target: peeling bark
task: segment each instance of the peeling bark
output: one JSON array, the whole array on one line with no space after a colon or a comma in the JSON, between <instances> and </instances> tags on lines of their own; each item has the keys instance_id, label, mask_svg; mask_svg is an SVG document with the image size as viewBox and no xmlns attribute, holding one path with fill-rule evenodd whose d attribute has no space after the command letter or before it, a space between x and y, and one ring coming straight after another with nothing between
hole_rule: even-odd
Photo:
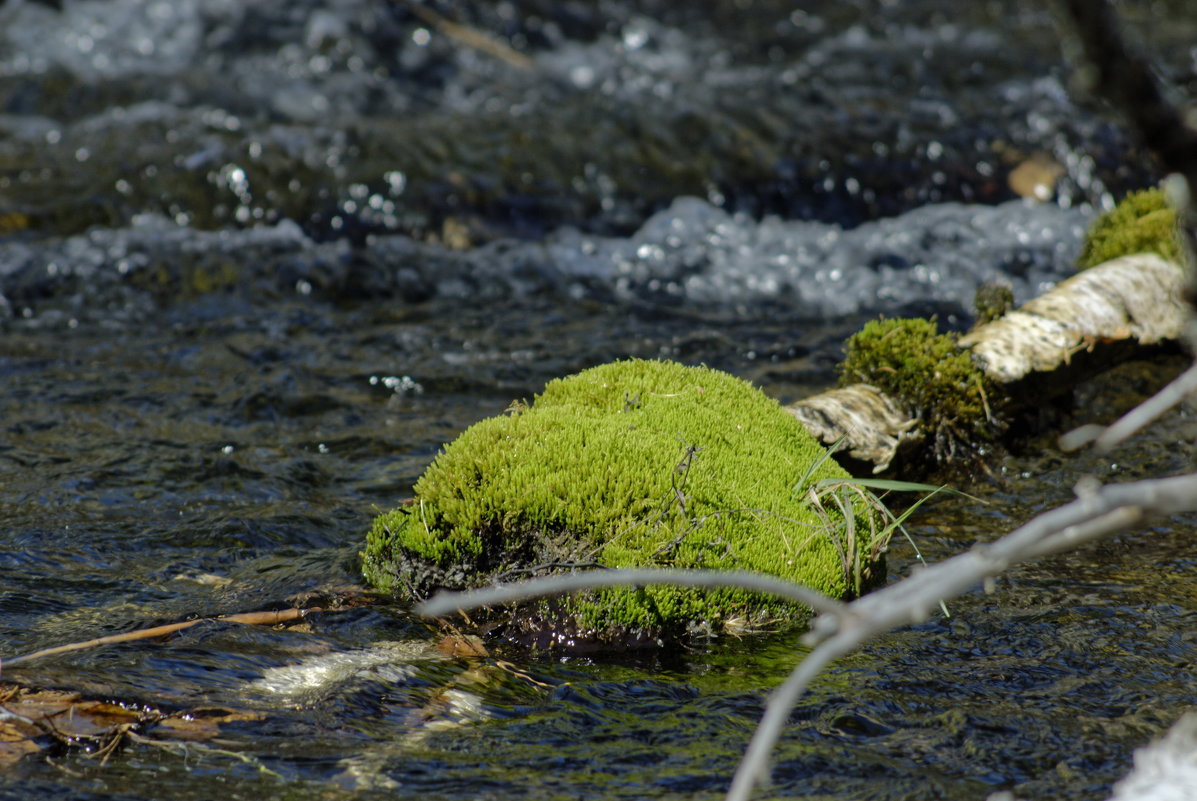
<instances>
[{"instance_id":1,"label":"peeling bark","mask_svg":"<svg viewBox=\"0 0 1197 801\"><path fill-rule=\"evenodd\" d=\"M903 444L919 441L921 437L915 429L917 421L898 406L896 402L869 384L856 384L831 390L792 404L786 408L813 434L828 446L838 441L853 458L873 464L875 473L885 470Z\"/></svg>"},{"instance_id":2,"label":"peeling bark","mask_svg":"<svg viewBox=\"0 0 1197 801\"><path fill-rule=\"evenodd\" d=\"M1077 274L1019 308L961 338L959 346L970 349L977 364L996 382L1011 383L1034 371L1051 371L1069 362L1073 354L1105 342L1131 339L1145 346L1179 338L1183 330L1187 312L1182 296L1185 276L1180 268L1151 253L1117 258Z\"/></svg>"},{"instance_id":3,"label":"peeling bark","mask_svg":"<svg viewBox=\"0 0 1197 801\"><path fill-rule=\"evenodd\" d=\"M1077 274L1037 298L960 338L959 347L969 350L976 365L1000 387L1008 387L1034 373L1049 373L1069 365L1074 355L1114 342L1145 346L1180 339L1189 315L1183 294L1186 280L1182 268L1153 254L1138 254L1114 259ZM839 441L852 457L873 465L874 474L886 470L902 448L915 445L925 438L919 427L920 409L905 409L902 402L865 383L823 392L790 405L786 408L827 446ZM994 398L991 407L1011 412L1009 398Z\"/></svg>"}]
</instances>

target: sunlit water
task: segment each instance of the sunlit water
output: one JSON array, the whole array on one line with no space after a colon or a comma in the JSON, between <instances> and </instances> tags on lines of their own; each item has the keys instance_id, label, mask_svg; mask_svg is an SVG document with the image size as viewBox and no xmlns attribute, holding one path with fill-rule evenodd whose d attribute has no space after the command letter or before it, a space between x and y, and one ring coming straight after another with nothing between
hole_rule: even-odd
<instances>
[{"instance_id":1,"label":"sunlit water","mask_svg":"<svg viewBox=\"0 0 1197 801\"><path fill-rule=\"evenodd\" d=\"M863 17L845 3L800 11L605 7L602 14L486 6L470 19L532 53L531 74L458 45L392 4L241 4L89 2L54 8L12 1L1 7L0 85L8 112L0 126L0 657L190 617L279 607L358 583L358 556L371 516L401 499L444 441L558 376L618 357L666 357L730 370L787 402L830 385L844 339L872 314L937 313L946 328L966 327L977 285L1002 279L1022 301L1068 274L1084 226L1114 192L1146 174L1118 161L1134 151L1114 125L1073 105L1040 11L974 8L957 21L929 6L902 3ZM277 629L207 621L170 637L70 653L4 671L4 679L170 710L218 707L247 714L188 751L131 744L103 766L79 752L38 754L0 772L4 798L391 798L716 798L724 791L767 698L804 652L793 632L604 657L446 656L439 633L388 600ZM1167 728L1197 696L1191 675L1197 570L1190 515L1011 573L951 605L951 614L879 639L825 673L791 716L764 798L979 799L1006 788L1027 799L1103 799L1136 748ZM1109 459L1056 453L1048 438L957 483L989 503L942 499L920 513L912 530L928 560L944 559L1066 500L1082 474L1116 481L1192 470L1193 416L1186 407ZM1132 380L1116 403L1089 387L1053 426L1109 419L1178 368L1175 362ZM1063 167L1051 204L1014 198L1005 174L1035 150ZM914 569L910 546L895 542L891 578ZM466 183L442 173L460 164Z\"/></svg>"}]
</instances>

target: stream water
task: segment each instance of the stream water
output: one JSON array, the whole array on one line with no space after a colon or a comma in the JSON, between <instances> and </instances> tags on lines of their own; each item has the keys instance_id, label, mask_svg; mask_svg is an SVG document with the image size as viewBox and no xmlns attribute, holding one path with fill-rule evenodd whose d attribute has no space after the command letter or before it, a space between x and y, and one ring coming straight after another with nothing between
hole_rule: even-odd
<instances>
[{"instance_id":1,"label":"stream water","mask_svg":"<svg viewBox=\"0 0 1197 801\"><path fill-rule=\"evenodd\" d=\"M1151 164L1100 109L1073 100L1049 15L1027 4L878 3L750 4L442 4L423 16L401 3L63 1L62 7L7 0L0 20L0 657L191 617L284 607L293 599L358 583L357 554L372 515L402 499L443 442L558 376L621 356L665 357L730 370L787 402L829 386L844 339L874 314L936 313L948 328L968 326L972 293L982 281L1006 280L1022 301L1069 274L1085 224L1117 195L1152 178ZM396 601L316 615L289 629L206 622L166 638L84 650L4 669L3 680L219 719L219 734L173 750L132 743L107 761L50 749L0 767L0 798L252 799L257 798L719 798L768 696L803 653L798 632L719 640L679 650L584 657L448 656L436 648L440 635ZM1024 799L1103 799L1141 747L1192 707L1197 556L1189 515L1013 572L950 605L952 614L880 638L825 672L793 714L762 798L981 799L1006 788ZM927 560L944 559L1069 499L1080 476L1122 480L1194 470L1194 410L1184 406L1110 458L1058 453L1047 437L956 481L983 501L938 500L919 513L912 531ZM1192 89L1193 20L1180 3L1123 7L1129 22L1180 85ZM1166 359L1083 386L1055 425L1109 420L1182 366ZM1026 163L1047 165L1037 200L1015 192ZM895 542L889 565L895 579L914 569L910 546ZM512 49L478 49L447 18Z\"/></svg>"}]
</instances>

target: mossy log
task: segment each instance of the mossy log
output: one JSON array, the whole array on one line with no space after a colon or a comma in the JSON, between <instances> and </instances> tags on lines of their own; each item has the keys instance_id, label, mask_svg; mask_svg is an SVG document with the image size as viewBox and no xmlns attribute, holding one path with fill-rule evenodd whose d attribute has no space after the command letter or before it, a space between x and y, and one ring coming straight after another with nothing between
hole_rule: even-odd
<instances>
[{"instance_id":1,"label":"mossy log","mask_svg":"<svg viewBox=\"0 0 1197 801\"><path fill-rule=\"evenodd\" d=\"M808 491L824 479L849 479L814 438L777 403L743 380L715 370L668 362L632 360L604 365L549 383L533 403L475 424L445 448L415 485L413 502L378 516L367 540L363 569L368 582L403 599L420 600L440 588L462 589L583 567L659 567L754 570L797 581L834 597L850 597L880 575L885 542L878 540L871 511L828 499L824 504ZM693 632L775 627L804 620L808 611L793 604L739 590L651 586L634 589L605 589L528 606L492 621L502 636L535 646L647 644Z\"/></svg>"},{"instance_id":2,"label":"mossy log","mask_svg":"<svg viewBox=\"0 0 1197 801\"><path fill-rule=\"evenodd\" d=\"M1080 263L1082 271L1030 302L980 325L962 337L938 333L932 320L884 320L871 322L849 340L846 357L840 368L843 387L793 403L788 410L826 444L839 442L850 456L872 466L874 473L887 470L899 453L929 448L930 461L941 464L998 438L1013 414L1050 394L1063 392L1088 373L1074 368L1080 354L1087 354L1090 367L1111 363L1137 348L1179 339L1191 312L1184 299L1185 277L1182 268L1169 258L1179 254L1175 218L1158 189L1133 194L1094 225L1087 238Z\"/></svg>"},{"instance_id":3,"label":"mossy log","mask_svg":"<svg viewBox=\"0 0 1197 801\"><path fill-rule=\"evenodd\" d=\"M871 383L853 383L799 401L786 408L827 446L839 441L851 457L871 465L874 472L884 472L898 455L932 443L931 461L942 463L999 437L1009 417L1048 389L1059 394L1086 375L1074 372L1067 381L1036 381L1031 392L1023 384L1065 371L1081 352L1091 355L1095 364L1107 364L1130 351L1123 345L1148 346L1179 339L1189 313L1183 297L1185 277L1179 266L1150 253L1122 257L1090 268L998 319L978 327L959 339L918 329L934 324L925 320L888 320L886 329L876 333L868 326L850 342L845 374L864 378ZM967 367L936 353L949 342Z\"/></svg>"}]
</instances>

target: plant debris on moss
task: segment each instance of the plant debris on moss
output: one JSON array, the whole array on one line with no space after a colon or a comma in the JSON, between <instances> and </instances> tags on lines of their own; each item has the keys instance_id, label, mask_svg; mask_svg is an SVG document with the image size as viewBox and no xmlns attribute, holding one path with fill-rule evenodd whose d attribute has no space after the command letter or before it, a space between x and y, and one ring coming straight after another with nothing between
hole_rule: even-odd
<instances>
[{"instance_id":1,"label":"plant debris on moss","mask_svg":"<svg viewBox=\"0 0 1197 801\"><path fill-rule=\"evenodd\" d=\"M1077 265L1078 269L1086 269L1121 256L1148 252L1157 254L1169 261L1179 264L1181 248L1175 210L1170 207L1162 189L1152 188L1129 194L1112 210L1104 214L1095 222L1087 233Z\"/></svg>"},{"instance_id":2,"label":"plant debris on moss","mask_svg":"<svg viewBox=\"0 0 1197 801\"><path fill-rule=\"evenodd\" d=\"M972 361L968 352L959 348L955 335L939 333L933 320L911 318L907 319L882 319L871 321L848 340L845 359L839 367L841 385L860 383L870 384L905 407L934 448L934 455L941 463L960 454L974 451L976 445L993 440L999 432L999 424L990 405L990 399L1000 397L993 384Z\"/></svg>"},{"instance_id":3,"label":"plant debris on moss","mask_svg":"<svg viewBox=\"0 0 1197 801\"><path fill-rule=\"evenodd\" d=\"M809 481L850 478L783 407L743 380L715 370L660 361L629 360L607 364L549 383L533 403L476 423L446 448L417 482L412 502L378 516L368 537L363 566L365 577L378 588L404 598L421 599L439 588L462 588L583 567L667 566L680 568L756 570L796 581L838 598L849 594L841 516L825 508L812 508L794 485L807 473ZM806 619L806 609L736 589L707 590L653 586L635 589L609 589L541 603L530 614L545 616L545 626L592 639L665 636ZM866 529L869 521L853 519L857 532Z\"/></svg>"}]
</instances>

